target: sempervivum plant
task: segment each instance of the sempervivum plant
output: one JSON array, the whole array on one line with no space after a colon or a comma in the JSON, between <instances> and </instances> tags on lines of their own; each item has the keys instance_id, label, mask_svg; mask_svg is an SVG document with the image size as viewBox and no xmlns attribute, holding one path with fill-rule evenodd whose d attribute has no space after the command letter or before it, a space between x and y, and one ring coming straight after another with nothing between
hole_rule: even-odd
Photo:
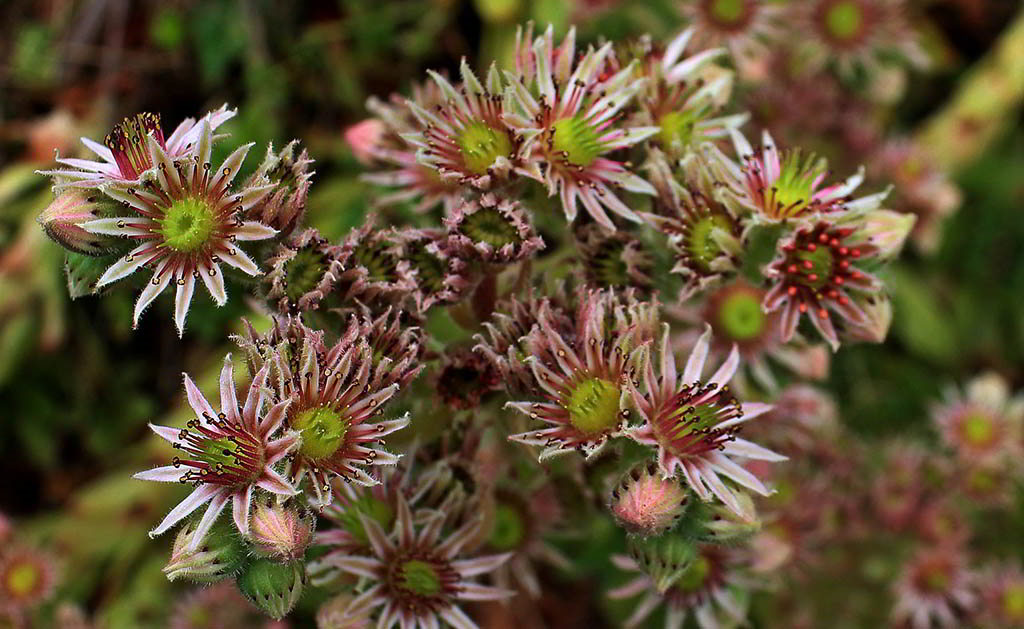
<instances>
[{"instance_id":1,"label":"sempervivum plant","mask_svg":"<svg viewBox=\"0 0 1024 629\"><path fill-rule=\"evenodd\" d=\"M640 599L633 610L614 609L607 626L740 626L751 608L751 594L826 559L831 534L855 538L870 518L889 523L894 535L916 535L949 555L894 552L845 566L852 579L902 571L893 618L922 626L964 620L978 602L973 574L960 559L969 538L959 495L938 499L945 485L994 507L1005 503L1020 445L1020 403L991 379L976 383L935 411L937 428L954 464L927 466L924 452L894 464L849 446L829 396L806 383L827 378L831 345L883 341L893 313L880 267L897 255L915 219L884 208L886 183L833 178L824 159L748 124L749 79L787 60L765 58L797 10L782 1L696 0L681 4L692 24L669 40L577 41L577 32L520 28L515 37L486 39L488 47L507 44L507 63L461 59L456 73L433 71L406 96L369 99L370 116L342 134L356 160L369 169L358 189L359 212L343 212L332 200L342 188L316 187L310 154L293 142L268 150L262 164L245 164L251 145L220 147L235 111L223 107L164 135L158 114L131 115L100 144L83 140L101 161L61 157L52 177L55 197L38 219L45 233L66 249L71 294L94 293L147 267L133 321L173 283L176 332L183 336L197 281L223 306L230 280L249 292L231 310L246 369L225 360L214 397L197 365L208 352L188 352L188 416L152 429L177 450L168 464L137 473L135 478L191 486L151 532L179 527L164 572L168 579L221 585L186 600L178 615L204 609L212 620L245 615L226 582L269 616L332 627L472 628L479 626L585 626L598 614L572 616L599 585L621 585L619 574L592 581L545 619L553 590L602 564L635 573L613 596ZM0 623L52 591L53 572L9 548L0 525ZM840 36L864 26L850 10L896 2L816 2ZM1006 598L1019 581L1009 569L988 587ZM746 138L764 132L756 152ZM631 555L610 559L613 544ZM218 319L200 327L208 338Z\"/></svg>"}]
</instances>

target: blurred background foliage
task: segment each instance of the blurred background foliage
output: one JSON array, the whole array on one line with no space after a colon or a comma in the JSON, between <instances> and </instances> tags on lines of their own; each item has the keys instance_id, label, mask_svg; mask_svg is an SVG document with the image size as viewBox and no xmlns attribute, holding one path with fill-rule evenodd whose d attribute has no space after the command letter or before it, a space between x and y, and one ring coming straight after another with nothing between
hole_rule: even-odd
<instances>
[{"instance_id":1,"label":"blurred background foliage","mask_svg":"<svg viewBox=\"0 0 1024 629\"><path fill-rule=\"evenodd\" d=\"M177 494L128 478L149 456L146 423L181 412L180 373L184 370L209 376L246 306L241 298L218 310L208 299L196 298L188 343L179 343L165 313L146 317L136 334L129 329L132 291L71 300L65 285L63 252L38 230L34 217L51 200L47 180L32 173L51 164L55 150L68 155L79 152L78 136L103 137L113 122L136 111L160 111L166 125L228 102L241 114L224 127L237 138L278 145L299 137L317 161L308 220L332 240L361 222L372 203L372 191L358 179L360 166L341 138L345 127L365 117L365 98L406 90L430 68L455 72L459 58L508 60L516 25L530 19L564 30L576 22L582 40L621 39L647 32L662 41L682 27L675 1L555 0L337 0L333 2L278 2L270 0L7 0L0 5L0 478L0 509L59 556L66 575L57 600L73 600L112 627L160 625L173 589L160 571L167 549L143 533ZM1021 5L1017 0L918 0L913 13L937 67L929 74L911 73L900 97L877 123L889 133L911 134L931 123L926 145L933 153L969 156L948 164L962 192L962 207L944 223L935 252L909 251L888 273L895 311L893 330L885 344L848 347L836 357L829 383L848 427L867 436L927 431L927 409L943 387L987 369L998 371L1017 389L1024 385L1024 140L1018 84L996 108L992 134L958 134L934 125L975 66L990 54ZM580 573L602 564L611 531L598 531L579 549ZM846 168L840 142L825 134L812 141L841 170ZM1024 48L1016 38L1017 66L1024 64ZM411 221L420 220L400 208L387 210ZM974 139L976 151L959 151Z\"/></svg>"}]
</instances>

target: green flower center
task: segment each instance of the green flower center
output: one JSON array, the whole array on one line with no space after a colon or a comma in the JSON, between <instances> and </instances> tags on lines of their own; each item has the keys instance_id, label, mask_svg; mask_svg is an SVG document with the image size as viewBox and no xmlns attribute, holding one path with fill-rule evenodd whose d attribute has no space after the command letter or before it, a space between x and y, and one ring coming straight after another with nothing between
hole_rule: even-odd
<instances>
[{"instance_id":1,"label":"green flower center","mask_svg":"<svg viewBox=\"0 0 1024 629\"><path fill-rule=\"evenodd\" d=\"M827 162L812 153L804 155L799 149L783 154L781 161L779 177L772 185L776 207L768 208L778 219L796 216L809 206L818 179L827 170Z\"/></svg>"},{"instance_id":2,"label":"green flower center","mask_svg":"<svg viewBox=\"0 0 1024 629\"><path fill-rule=\"evenodd\" d=\"M422 597L435 596L441 592L441 580L434 566L421 560L409 560L402 563L399 569L398 587L406 591Z\"/></svg>"},{"instance_id":3,"label":"green flower center","mask_svg":"<svg viewBox=\"0 0 1024 629\"><path fill-rule=\"evenodd\" d=\"M461 226L462 231L474 242L484 242L497 249L510 244L518 245L523 240L513 224L500 212L494 208L483 208L466 217Z\"/></svg>"},{"instance_id":4,"label":"green flower center","mask_svg":"<svg viewBox=\"0 0 1024 629\"><path fill-rule=\"evenodd\" d=\"M951 580L950 576L946 570L939 566L933 566L928 568L923 576L923 584L925 589L934 592L943 592L947 590L950 584Z\"/></svg>"},{"instance_id":5,"label":"green flower center","mask_svg":"<svg viewBox=\"0 0 1024 629\"><path fill-rule=\"evenodd\" d=\"M697 591L702 589L707 581L711 571L711 563L705 556L698 556L682 574L676 584L678 589L688 593Z\"/></svg>"},{"instance_id":6,"label":"green flower center","mask_svg":"<svg viewBox=\"0 0 1024 629\"><path fill-rule=\"evenodd\" d=\"M1024 584L1019 583L1015 583L1008 586L1004 592L1002 601L1004 613L1007 618L1016 621L1024 620Z\"/></svg>"},{"instance_id":7,"label":"green flower center","mask_svg":"<svg viewBox=\"0 0 1024 629\"><path fill-rule=\"evenodd\" d=\"M676 142L685 147L690 144L698 117L694 111L674 111L664 114L658 121L659 130L658 138L663 148L669 148Z\"/></svg>"},{"instance_id":8,"label":"green flower center","mask_svg":"<svg viewBox=\"0 0 1024 629\"><path fill-rule=\"evenodd\" d=\"M969 445L978 447L982 447L990 444L995 437L996 429L991 417L981 412L976 411L969 414L964 420L962 426L962 430L963 436Z\"/></svg>"},{"instance_id":9,"label":"green flower center","mask_svg":"<svg viewBox=\"0 0 1024 629\"><path fill-rule=\"evenodd\" d=\"M589 378L579 383L573 390L566 408L569 412L570 422L575 428L588 435L595 435L608 431L618 424L620 405L620 392L615 383L599 378Z\"/></svg>"},{"instance_id":10,"label":"green flower center","mask_svg":"<svg viewBox=\"0 0 1024 629\"><path fill-rule=\"evenodd\" d=\"M37 589L43 578L40 568L35 564L29 561L24 561L9 568L6 574L6 589L14 597L26 597L31 595Z\"/></svg>"},{"instance_id":11,"label":"green flower center","mask_svg":"<svg viewBox=\"0 0 1024 629\"><path fill-rule=\"evenodd\" d=\"M553 130L553 148L556 153L562 154L570 164L581 167L589 167L603 151L598 139L598 131L579 115L570 118L563 118L554 123Z\"/></svg>"},{"instance_id":12,"label":"green flower center","mask_svg":"<svg viewBox=\"0 0 1024 629\"><path fill-rule=\"evenodd\" d=\"M158 220L159 232L167 246L175 251L186 253L193 252L210 242L216 223L213 207L205 200L192 197L174 201L166 211L163 218Z\"/></svg>"},{"instance_id":13,"label":"green flower center","mask_svg":"<svg viewBox=\"0 0 1024 629\"><path fill-rule=\"evenodd\" d=\"M323 276L325 271L324 260L322 254L310 248L305 248L299 250L293 258L286 263L285 273L287 285L286 294L291 301L295 301L315 289L318 283Z\"/></svg>"},{"instance_id":14,"label":"green flower center","mask_svg":"<svg viewBox=\"0 0 1024 629\"><path fill-rule=\"evenodd\" d=\"M499 157L507 157L512 153L513 147L507 133L501 130L497 130L482 122L476 121L465 127L458 137L457 141L466 168L477 175L484 175Z\"/></svg>"},{"instance_id":15,"label":"green flower center","mask_svg":"<svg viewBox=\"0 0 1024 629\"><path fill-rule=\"evenodd\" d=\"M805 264L800 265L803 271L798 277L803 284L809 288L816 291L827 285L832 276L835 261L834 256L830 248L825 246L818 246L812 252L802 248L795 253L795 257L802 263L810 262L810 268Z\"/></svg>"},{"instance_id":16,"label":"green flower center","mask_svg":"<svg viewBox=\"0 0 1024 629\"><path fill-rule=\"evenodd\" d=\"M747 0L711 0L708 10L713 19L723 25L737 25L741 23L747 12Z\"/></svg>"},{"instance_id":17,"label":"green flower center","mask_svg":"<svg viewBox=\"0 0 1024 629\"><path fill-rule=\"evenodd\" d=\"M739 341L747 341L758 337L764 331L764 315L762 311L760 301L756 295L743 291L738 291L728 295L720 305L717 318L721 331L732 340Z\"/></svg>"},{"instance_id":18,"label":"green flower center","mask_svg":"<svg viewBox=\"0 0 1024 629\"><path fill-rule=\"evenodd\" d=\"M348 429L348 420L336 410L328 407L315 407L301 412L295 417L292 423L292 427L301 433L300 453L309 459L316 460L327 458L336 452L343 442Z\"/></svg>"},{"instance_id":19,"label":"green flower center","mask_svg":"<svg viewBox=\"0 0 1024 629\"><path fill-rule=\"evenodd\" d=\"M728 219L724 216L719 214L712 214L704 216L693 223L686 248L693 262L700 268L706 271L710 270L710 264L717 257L722 254L722 249L712 236L714 229L719 228L727 232L732 229Z\"/></svg>"},{"instance_id":20,"label":"green flower center","mask_svg":"<svg viewBox=\"0 0 1024 629\"><path fill-rule=\"evenodd\" d=\"M355 264L366 268L368 273L368 280L376 282L388 282L394 279L397 268L397 260L387 249L387 245L383 243L367 243L362 246L357 247L354 252Z\"/></svg>"},{"instance_id":21,"label":"green flower center","mask_svg":"<svg viewBox=\"0 0 1024 629\"><path fill-rule=\"evenodd\" d=\"M501 503L496 507L495 522L488 543L495 549L501 551L508 551L519 547L526 535L526 527L521 512L512 505Z\"/></svg>"},{"instance_id":22,"label":"green flower center","mask_svg":"<svg viewBox=\"0 0 1024 629\"><path fill-rule=\"evenodd\" d=\"M865 20L862 9L855 0L840 0L828 8L824 17L825 25L828 35L839 41L848 42L858 38Z\"/></svg>"},{"instance_id":23,"label":"green flower center","mask_svg":"<svg viewBox=\"0 0 1024 629\"><path fill-rule=\"evenodd\" d=\"M204 461L215 467L219 464L226 466L235 466L237 461L234 454L238 448L238 444L225 437L205 440L201 448L203 453L201 457Z\"/></svg>"},{"instance_id":24,"label":"green flower center","mask_svg":"<svg viewBox=\"0 0 1024 629\"><path fill-rule=\"evenodd\" d=\"M406 259L417 272L417 279L422 291L426 294L435 294L444 289L444 281L447 269L444 261L426 249L423 243L415 243L410 246Z\"/></svg>"}]
</instances>

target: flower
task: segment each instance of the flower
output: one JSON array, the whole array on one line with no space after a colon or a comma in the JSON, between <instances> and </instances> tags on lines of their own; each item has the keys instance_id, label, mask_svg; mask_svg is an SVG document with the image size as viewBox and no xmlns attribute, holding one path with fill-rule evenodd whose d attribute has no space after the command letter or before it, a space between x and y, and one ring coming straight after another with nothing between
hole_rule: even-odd
<instances>
[{"instance_id":1,"label":"flower","mask_svg":"<svg viewBox=\"0 0 1024 629\"><path fill-rule=\"evenodd\" d=\"M646 332L643 315L638 309L614 303L614 292L591 290L583 294L575 318L576 324L571 334L562 334L547 307L540 310L536 327L526 336L527 362L537 383L533 394L545 397L545 402L510 402L505 405L550 426L513 435L508 439L529 445L542 446L541 459L578 449L589 457L601 449L610 438L620 436L628 415L626 391L623 386L628 374L628 364L632 353L637 350Z\"/></svg>"},{"instance_id":2,"label":"flower","mask_svg":"<svg viewBox=\"0 0 1024 629\"><path fill-rule=\"evenodd\" d=\"M375 217L369 217L363 225L349 232L338 247L338 257L344 269L339 276L335 291L342 303L358 300L364 302L376 301L388 303L400 301L417 290L416 277L409 261L402 259L399 243L393 238L394 231L377 229Z\"/></svg>"},{"instance_id":3,"label":"flower","mask_svg":"<svg viewBox=\"0 0 1024 629\"><path fill-rule=\"evenodd\" d=\"M716 147L705 144L705 158L724 185L720 189L723 201L733 207L737 214L752 214L755 221L772 223L794 219L814 218L822 214L849 211L861 212L876 209L887 195L888 190L855 200L849 195L863 182L864 168L844 182L821 187L829 174L826 159L795 149L780 152L767 130L763 132L760 155L755 153L749 142L737 130L730 130L736 153L741 161L741 165L734 162Z\"/></svg>"},{"instance_id":4,"label":"flower","mask_svg":"<svg viewBox=\"0 0 1024 629\"><path fill-rule=\"evenodd\" d=\"M695 44L700 48L725 45L744 74L753 74L757 60L767 55L768 49L767 43L779 37L782 31L778 23L783 14L780 7L764 0L686 0L682 6L683 17L693 26Z\"/></svg>"},{"instance_id":5,"label":"flower","mask_svg":"<svg viewBox=\"0 0 1024 629\"><path fill-rule=\"evenodd\" d=\"M331 294L344 270L340 257L340 247L329 244L315 228L309 228L279 246L277 252L266 261L270 268L264 280L269 284L267 299L277 303L279 312L284 313L319 309L321 302Z\"/></svg>"},{"instance_id":6,"label":"flower","mask_svg":"<svg viewBox=\"0 0 1024 629\"><path fill-rule=\"evenodd\" d=\"M604 157L608 153L631 146L657 133L658 127L630 127L620 121L619 113L645 86L645 79L635 79L635 62L606 79L601 75L612 49L610 42L597 50L590 49L575 64L575 30L571 31L556 50L555 44L551 27L533 42L531 56L520 50L516 55L530 58L529 69L518 76L509 74L510 96L519 109L506 112L505 119L524 139L520 152L528 162L536 161L543 165L543 183L547 184L549 196L560 195L566 220L575 220L578 200L596 221L612 231L615 227L605 208L629 220L639 222L638 216L618 196L612 188L621 188L643 194L654 194L654 188L620 162Z\"/></svg>"},{"instance_id":7,"label":"flower","mask_svg":"<svg viewBox=\"0 0 1024 629\"><path fill-rule=\"evenodd\" d=\"M397 256L408 265L415 288L410 292L417 312L424 313L433 306L451 304L459 301L470 286L466 263L455 249L451 247L445 233L439 229L421 229L405 228L391 231L390 237L397 245Z\"/></svg>"},{"instance_id":8,"label":"flower","mask_svg":"<svg viewBox=\"0 0 1024 629\"><path fill-rule=\"evenodd\" d=\"M777 462L787 458L737 436L741 424L768 412L772 406L760 403L741 404L732 394L728 385L739 364L739 352L735 346L719 369L707 380L702 379L711 338L711 329L708 325L691 353L681 376L677 376L675 360L670 347L668 326L664 324L659 363L656 367L649 350L644 352L638 372L643 382L643 389L631 379L627 382L634 404L643 420L642 425L628 429L625 433L639 443L657 448L659 469L667 477L675 476L678 471L700 498L706 501L716 496L736 514L750 518L755 517L741 503L733 489L723 482L722 475L763 496L771 492L757 478L729 457Z\"/></svg>"},{"instance_id":9,"label":"flower","mask_svg":"<svg viewBox=\"0 0 1024 629\"><path fill-rule=\"evenodd\" d=\"M701 160L690 160L678 177L664 153L654 150L647 164L651 179L657 191L658 213L642 213L644 219L667 236L676 259L672 272L683 276L685 283L679 297L683 300L707 288L738 268L739 256L744 252L739 237L739 224L729 209L716 199L711 171Z\"/></svg>"},{"instance_id":10,"label":"flower","mask_svg":"<svg viewBox=\"0 0 1024 629\"><path fill-rule=\"evenodd\" d=\"M154 537L168 530L204 504L210 503L192 535L187 551L196 551L230 499L232 505L232 515L237 530L245 535L249 530L251 501L257 488L282 496L292 496L296 490L274 467L297 446L298 434L281 430L291 400L277 402L265 410L267 396L265 388L270 367L261 368L255 375L243 405L239 405L236 395L232 363L227 355L220 376L220 413L216 412L188 375L183 374L188 402L196 416L182 429L150 424L150 428L182 453L174 458L172 464L137 473L134 478L153 481L191 483L196 489L170 512L149 534Z\"/></svg>"},{"instance_id":11,"label":"flower","mask_svg":"<svg viewBox=\"0 0 1024 629\"><path fill-rule=\"evenodd\" d=\"M103 194L126 205L135 212L134 216L99 218L81 224L82 228L92 233L127 237L139 241L139 245L108 268L95 284L100 287L128 276L144 265L156 267L153 277L136 302L134 320L136 326L143 311L173 280L176 286L175 323L181 336L197 278L201 279L219 306L228 300L219 263L223 262L253 276L260 274L256 264L237 247L236 241L268 239L277 231L257 221L246 221L242 217L276 187L272 184L260 185L252 181L239 192L230 191L230 186L252 144L242 146L233 152L216 171L211 166L212 124L205 118L188 153L177 160L168 155L152 133L138 140L138 146L148 148L148 158L155 166L140 179L129 182L108 183L100 189Z\"/></svg>"},{"instance_id":12,"label":"flower","mask_svg":"<svg viewBox=\"0 0 1024 629\"><path fill-rule=\"evenodd\" d=\"M313 162L305 149L296 155L298 140L291 140L280 152L275 152L272 144L268 145L267 153L262 163L246 182L245 187L254 186L269 182L276 186L271 194L252 209L246 217L255 219L279 231L282 236L288 236L295 230L303 217L312 176L316 173L309 170Z\"/></svg>"},{"instance_id":13,"label":"flower","mask_svg":"<svg viewBox=\"0 0 1024 629\"><path fill-rule=\"evenodd\" d=\"M977 377L967 384L963 393L953 387L947 389L944 404L933 406L932 415L943 441L967 467L973 467L986 463L1002 462L1018 455L1021 444L1021 431L1024 420L1024 395L1011 398L1006 381L996 373L989 372Z\"/></svg>"},{"instance_id":14,"label":"flower","mask_svg":"<svg viewBox=\"0 0 1024 629\"><path fill-rule=\"evenodd\" d=\"M393 530L388 535L376 520L360 515L372 551L367 555L334 555L328 562L340 571L368 579L370 585L351 602L350 614L362 609L384 608L378 614L378 627L387 628L399 624L403 627L437 627L442 620L454 627L475 628L476 624L458 607L458 600L499 600L511 596L513 592L477 583L472 578L490 572L508 560L509 553L460 559L463 549L476 533L481 521L477 519L442 537L443 514L437 512L424 523L416 523L405 496L398 494L396 498L397 512Z\"/></svg>"},{"instance_id":15,"label":"flower","mask_svg":"<svg viewBox=\"0 0 1024 629\"><path fill-rule=\"evenodd\" d=\"M347 127L343 133L343 138L358 161L365 165L371 165L376 158L378 148L386 131L384 123L380 120L373 118L368 118Z\"/></svg>"},{"instance_id":16,"label":"flower","mask_svg":"<svg viewBox=\"0 0 1024 629\"><path fill-rule=\"evenodd\" d=\"M1024 625L1024 572L1017 563L1007 563L991 567L983 573L979 589L982 605L980 626L993 628L1020 626Z\"/></svg>"},{"instance_id":17,"label":"flower","mask_svg":"<svg viewBox=\"0 0 1024 629\"><path fill-rule=\"evenodd\" d=\"M579 227L574 233L581 260L582 274L587 283L598 288L624 288L631 287L641 290L648 290L652 287L653 257L640 240L623 230L610 233L598 225L591 223Z\"/></svg>"},{"instance_id":18,"label":"flower","mask_svg":"<svg viewBox=\"0 0 1024 629\"><path fill-rule=\"evenodd\" d=\"M114 183L138 183L144 174L159 163L148 146L148 137L152 137L154 142L171 161L192 155L200 143L206 126L214 130L237 114L237 110L228 110L226 104L220 108L210 112L198 121L192 118L184 119L166 140L160 125L162 119L158 113L143 112L126 118L112 129L101 145L85 137L81 138L82 143L103 161L66 158L58 158L56 162L72 168L39 172L45 175L53 176L57 181L56 189L68 187L95 188Z\"/></svg>"},{"instance_id":19,"label":"flower","mask_svg":"<svg viewBox=\"0 0 1024 629\"><path fill-rule=\"evenodd\" d=\"M681 57L697 30L693 26L678 34L664 49L656 48L648 36L639 40L639 51L630 51L642 60L636 72L647 79L646 90L639 95L640 120L645 125L657 126L660 130L654 138L662 150L674 156L681 156L693 147L726 135L728 130L739 125L747 118L746 114L712 117L728 99L733 83L732 73L711 64L727 52L723 47L704 50L685 58Z\"/></svg>"},{"instance_id":20,"label":"flower","mask_svg":"<svg viewBox=\"0 0 1024 629\"><path fill-rule=\"evenodd\" d=\"M240 340L252 362L258 366L272 369L271 386L279 403L288 403L285 425L300 434L301 440L289 462L289 476L297 488L307 475L315 494L314 505L326 505L332 501L331 476L338 476L349 482L366 485L378 483L363 469L369 466L395 464L401 457L380 448L384 437L409 424L408 415L386 421L373 421L387 401L420 370L414 366L418 345L413 343L376 357L367 334L373 323L352 316L337 342L329 347L325 342L323 332L308 328L298 320L290 317L278 321L264 338L250 331L248 337Z\"/></svg>"},{"instance_id":21,"label":"flower","mask_svg":"<svg viewBox=\"0 0 1024 629\"><path fill-rule=\"evenodd\" d=\"M975 575L966 569L962 551L955 548L939 546L920 549L909 561L894 587L896 600L892 612L893 619L899 623L905 623L914 629L928 629L932 627L950 628L963 626L963 618L976 604L978 599L975 589Z\"/></svg>"},{"instance_id":22,"label":"flower","mask_svg":"<svg viewBox=\"0 0 1024 629\"><path fill-rule=\"evenodd\" d=\"M168 629L210 629L214 627L221 629L280 629L280 625L262 615L259 610L244 599L233 584L225 582L191 591L173 605L168 625Z\"/></svg>"},{"instance_id":23,"label":"flower","mask_svg":"<svg viewBox=\"0 0 1024 629\"><path fill-rule=\"evenodd\" d=\"M612 492L609 508L618 523L630 533L644 535L659 535L673 526L684 511L688 498L687 490L673 478L666 478L659 474L654 463L645 466L638 466L625 476Z\"/></svg>"},{"instance_id":24,"label":"flower","mask_svg":"<svg viewBox=\"0 0 1024 629\"><path fill-rule=\"evenodd\" d=\"M460 203L452 214L444 219L450 245L465 259L499 264L515 262L527 259L544 247L544 243L531 224L527 215L516 200L507 198L498 198L495 194L489 193Z\"/></svg>"},{"instance_id":25,"label":"flower","mask_svg":"<svg viewBox=\"0 0 1024 629\"><path fill-rule=\"evenodd\" d=\"M765 269L765 275L774 281L763 302L766 312L781 310L780 328L782 341L787 342L792 338L801 317L808 314L814 326L836 351L841 343L830 313L834 313L852 326L868 325L869 319L857 299L878 294L883 286L879 279L859 266L867 260L880 257L881 252L870 237L856 226L845 223L819 221L814 224L802 226L779 242L777 256Z\"/></svg>"},{"instance_id":26,"label":"flower","mask_svg":"<svg viewBox=\"0 0 1024 629\"><path fill-rule=\"evenodd\" d=\"M18 612L34 607L49 598L52 594L57 582L57 569L55 561L50 555L39 550L25 546L8 545L0 553L0 620L6 612Z\"/></svg>"},{"instance_id":27,"label":"flower","mask_svg":"<svg viewBox=\"0 0 1024 629\"><path fill-rule=\"evenodd\" d=\"M713 544L700 544L695 557L676 582L660 593L649 575L642 574L625 585L609 593L610 597L616 599L633 597L641 593L645 595L623 626L630 628L639 627L659 605L665 604L667 611L664 626L668 629L682 629L688 617L693 616L701 629L715 629L740 625L745 621L750 598L738 568L738 559L735 552ZM618 555L612 557L613 563L622 570L637 572L642 569L632 558Z\"/></svg>"},{"instance_id":28,"label":"flower","mask_svg":"<svg viewBox=\"0 0 1024 629\"><path fill-rule=\"evenodd\" d=\"M428 72L443 96L443 102L428 110L412 100L407 104L421 125L420 131L403 135L404 139L417 149L417 158L421 164L436 170L441 180L486 189L497 181L506 179L517 167L520 139L506 123L502 96L504 88L496 65L492 64L484 88L463 57L460 69L462 81L457 90L446 78L435 72Z\"/></svg>"}]
</instances>

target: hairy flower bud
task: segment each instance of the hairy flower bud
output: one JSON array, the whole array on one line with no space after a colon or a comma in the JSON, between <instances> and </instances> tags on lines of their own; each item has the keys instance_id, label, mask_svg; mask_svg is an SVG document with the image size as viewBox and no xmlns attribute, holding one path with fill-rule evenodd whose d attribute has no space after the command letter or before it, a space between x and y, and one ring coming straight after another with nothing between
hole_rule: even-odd
<instances>
[{"instance_id":1,"label":"hairy flower bud","mask_svg":"<svg viewBox=\"0 0 1024 629\"><path fill-rule=\"evenodd\" d=\"M58 195L42 213L37 217L37 221L49 237L64 248L74 252L92 256L99 256L109 252L117 240L115 237L91 232L81 227L83 223L94 220L101 216L114 214L103 211L115 208L115 204L105 197L84 190L72 189Z\"/></svg>"},{"instance_id":2,"label":"hairy flower bud","mask_svg":"<svg viewBox=\"0 0 1024 629\"><path fill-rule=\"evenodd\" d=\"M197 525L193 522L181 529L175 540L170 560L162 570L170 581L185 579L199 583L212 583L238 573L246 561L245 547L241 539L229 526L222 524L215 525L201 542L197 549L192 550L192 543L197 530Z\"/></svg>"},{"instance_id":3,"label":"hairy flower bud","mask_svg":"<svg viewBox=\"0 0 1024 629\"><path fill-rule=\"evenodd\" d=\"M282 559L296 559L301 557L312 539L313 523L311 518L294 507L269 503L256 505L250 524L249 538L257 552L267 556Z\"/></svg>"},{"instance_id":4,"label":"hairy flower bud","mask_svg":"<svg viewBox=\"0 0 1024 629\"><path fill-rule=\"evenodd\" d=\"M672 528L683 512L687 502L688 495L686 489L673 478L664 478L653 463L647 466L635 468L623 478L619 485L613 490L609 507L617 522L630 533L642 536L658 535Z\"/></svg>"},{"instance_id":5,"label":"hairy flower bud","mask_svg":"<svg viewBox=\"0 0 1024 629\"><path fill-rule=\"evenodd\" d=\"M251 602L275 619L281 619L293 609L301 594L305 581L303 564L298 561L282 563L260 558L249 564L237 578L238 588Z\"/></svg>"},{"instance_id":6,"label":"hairy flower bud","mask_svg":"<svg viewBox=\"0 0 1024 629\"><path fill-rule=\"evenodd\" d=\"M266 157L258 169L250 178L251 182L260 181L273 183L277 187L252 212L254 218L276 229L284 236L291 234L302 219L313 172L309 170L312 160L304 148L297 156L298 140L293 140L275 154L272 144L268 146Z\"/></svg>"},{"instance_id":7,"label":"hairy flower bud","mask_svg":"<svg viewBox=\"0 0 1024 629\"><path fill-rule=\"evenodd\" d=\"M659 592L664 593L681 578L696 557L695 543L687 537L669 532L663 535L643 538L630 538L628 549L630 554L643 571L649 576Z\"/></svg>"}]
</instances>

